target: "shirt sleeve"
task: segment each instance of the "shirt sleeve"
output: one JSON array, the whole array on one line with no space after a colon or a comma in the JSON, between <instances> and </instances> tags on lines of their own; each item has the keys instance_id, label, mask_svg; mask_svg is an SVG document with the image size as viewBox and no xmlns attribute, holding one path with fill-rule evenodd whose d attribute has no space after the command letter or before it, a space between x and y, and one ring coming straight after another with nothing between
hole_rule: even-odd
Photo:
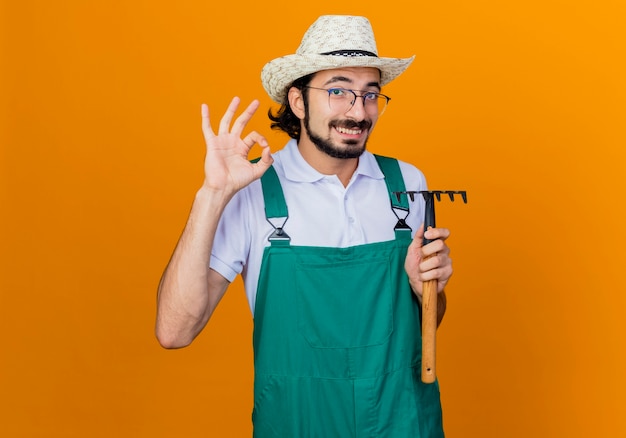
<instances>
[{"instance_id":1,"label":"shirt sleeve","mask_svg":"<svg viewBox=\"0 0 626 438\"><path fill-rule=\"evenodd\" d=\"M210 267L225 277L228 281L232 282L237 275L241 273L245 264L250 245L250 237L248 225L246 220L247 214L247 190L243 189L236 194L227 205L218 224L213 244L210 262Z\"/></svg>"}]
</instances>

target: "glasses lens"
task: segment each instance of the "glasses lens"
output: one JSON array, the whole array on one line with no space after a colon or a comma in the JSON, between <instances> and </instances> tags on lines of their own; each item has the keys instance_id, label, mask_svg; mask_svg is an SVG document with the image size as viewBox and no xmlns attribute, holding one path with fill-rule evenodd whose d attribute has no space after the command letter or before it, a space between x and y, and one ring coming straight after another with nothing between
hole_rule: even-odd
<instances>
[{"instance_id":1,"label":"glasses lens","mask_svg":"<svg viewBox=\"0 0 626 438\"><path fill-rule=\"evenodd\" d=\"M329 100L329 105L331 110L343 113L349 111L353 104L357 96L350 90L339 88L332 88L328 90Z\"/></svg>"},{"instance_id":2,"label":"glasses lens","mask_svg":"<svg viewBox=\"0 0 626 438\"><path fill-rule=\"evenodd\" d=\"M366 93L363 97L365 108L369 113L376 112L380 116L384 111L387 105L388 99L383 95L376 93Z\"/></svg>"},{"instance_id":3,"label":"glasses lens","mask_svg":"<svg viewBox=\"0 0 626 438\"><path fill-rule=\"evenodd\" d=\"M389 99L383 95L376 93L369 93L359 96L352 90L340 88L332 88L328 90L329 100L329 106L331 110L344 113L350 111L357 99L362 99L365 110L369 113L373 113L377 112L380 116L386 108Z\"/></svg>"},{"instance_id":4,"label":"glasses lens","mask_svg":"<svg viewBox=\"0 0 626 438\"><path fill-rule=\"evenodd\" d=\"M388 102L386 97L382 95L378 94L375 100L378 111L378 115L382 114L386 108Z\"/></svg>"}]
</instances>

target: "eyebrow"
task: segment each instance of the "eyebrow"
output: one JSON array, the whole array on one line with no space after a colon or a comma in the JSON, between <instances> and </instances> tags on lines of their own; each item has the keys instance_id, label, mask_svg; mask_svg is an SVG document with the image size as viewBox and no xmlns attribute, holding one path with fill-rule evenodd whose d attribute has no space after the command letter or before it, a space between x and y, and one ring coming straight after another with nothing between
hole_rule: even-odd
<instances>
[{"instance_id":1,"label":"eyebrow","mask_svg":"<svg viewBox=\"0 0 626 438\"><path fill-rule=\"evenodd\" d=\"M323 84L326 85L332 84L338 82L346 82L350 84L352 84L355 82L351 79L343 76L333 76ZM380 83L376 81L372 81L374 82L370 82L365 86L368 87L375 87L379 89L380 90L381 88Z\"/></svg>"}]
</instances>

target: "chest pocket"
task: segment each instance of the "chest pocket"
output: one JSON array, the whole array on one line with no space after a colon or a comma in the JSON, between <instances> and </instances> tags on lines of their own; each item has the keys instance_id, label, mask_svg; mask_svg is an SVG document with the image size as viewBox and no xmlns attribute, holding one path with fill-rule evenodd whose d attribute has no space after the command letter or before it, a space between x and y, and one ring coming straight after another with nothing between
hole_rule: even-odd
<instances>
[{"instance_id":1,"label":"chest pocket","mask_svg":"<svg viewBox=\"0 0 626 438\"><path fill-rule=\"evenodd\" d=\"M383 344L388 340L393 330L393 307L388 253L354 255L351 260L316 262L298 262L295 269L298 329L312 348L358 348Z\"/></svg>"}]
</instances>

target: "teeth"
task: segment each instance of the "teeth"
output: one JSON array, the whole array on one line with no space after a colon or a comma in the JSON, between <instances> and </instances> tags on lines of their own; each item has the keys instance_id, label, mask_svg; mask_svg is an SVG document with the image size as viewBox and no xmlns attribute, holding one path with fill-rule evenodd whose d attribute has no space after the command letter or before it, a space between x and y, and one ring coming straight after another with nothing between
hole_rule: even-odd
<instances>
[{"instance_id":1,"label":"teeth","mask_svg":"<svg viewBox=\"0 0 626 438\"><path fill-rule=\"evenodd\" d=\"M341 133L352 135L357 135L361 133L363 131L359 129L348 129L340 127L336 127L337 131Z\"/></svg>"}]
</instances>

